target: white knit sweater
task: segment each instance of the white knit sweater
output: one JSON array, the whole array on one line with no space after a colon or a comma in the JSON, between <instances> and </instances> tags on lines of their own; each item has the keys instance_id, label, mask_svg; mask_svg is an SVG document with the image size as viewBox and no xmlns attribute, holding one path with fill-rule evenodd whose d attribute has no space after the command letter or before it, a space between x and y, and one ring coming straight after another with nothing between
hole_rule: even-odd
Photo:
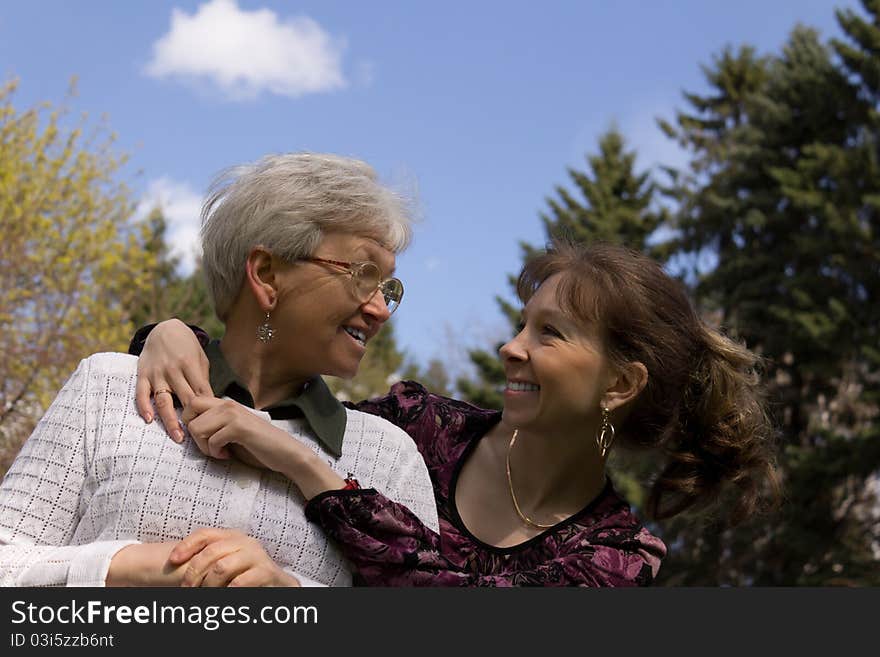
<instances>
[{"instance_id":1,"label":"white knit sweater","mask_svg":"<svg viewBox=\"0 0 880 657\"><path fill-rule=\"evenodd\" d=\"M112 555L130 543L177 541L201 527L234 527L258 539L275 562L307 583L346 586L351 584L350 569L340 553L304 515L304 500L296 487L279 473L255 469L234 460L216 460L201 454L190 438L179 445L170 440L159 422L147 424L135 412L136 357L102 352L82 360L24 445L0 487L0 586L103 586ZM410 508L427 526L437 530L438 522L432 487L424 464L408 434L381 418L348 409L342 457L336 459L322 449L304 419L270 421L322 455L339 474L354 473L363 487L372 487ZM268 420L268 413L253 411Z\"/></svg>"}]
</instances>

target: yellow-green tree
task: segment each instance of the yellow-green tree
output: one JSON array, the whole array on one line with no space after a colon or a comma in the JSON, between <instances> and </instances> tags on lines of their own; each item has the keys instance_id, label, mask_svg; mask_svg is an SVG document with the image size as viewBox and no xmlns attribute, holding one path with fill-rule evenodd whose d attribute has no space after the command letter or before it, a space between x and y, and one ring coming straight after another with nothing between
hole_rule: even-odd
<instances>
[{"instance_id":1,"label":"yellow-green tree","mask_svg":"<svg viewBox=\"0 0 880 657\"><path fill-rule=\"evenodd\" d=\"M131 223L133 206L127 188L115 180L125 158L112 152L113 137L100 127L85 135L85 117L68 129L68 113L47 103L18 112L12 103L16 85L14 81L0 86L0 475L4 474L8 465L46 407L81 358L96 351L125 350L133 328L127 311L149 282L142 272L153 271L152 255L142 247L143 232Z\"/></svg>"}]
</instances>

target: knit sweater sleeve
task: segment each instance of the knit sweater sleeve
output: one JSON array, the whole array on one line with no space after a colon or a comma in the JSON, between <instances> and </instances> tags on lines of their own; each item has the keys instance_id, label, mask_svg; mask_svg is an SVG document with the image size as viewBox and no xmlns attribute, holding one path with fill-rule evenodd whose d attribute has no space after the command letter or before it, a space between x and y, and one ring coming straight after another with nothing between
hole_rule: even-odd
<instances>
[{"instance_id":1,"label":"knit sweater sleeve","mask_svg":"<svg viewBox=\"0 0 880 657\"><path fill-rule=\"evenodd\" d=\"M101 377L91 372L90 359L84 359L66 383L23 446L0 485L0 586L103 586L112 557L120 549L137 541L124 540L103 541L73 546L76 530L84 509L90 501L90 467L98 430L97 424L104 387Z\"/></svg>"}]
</instances>

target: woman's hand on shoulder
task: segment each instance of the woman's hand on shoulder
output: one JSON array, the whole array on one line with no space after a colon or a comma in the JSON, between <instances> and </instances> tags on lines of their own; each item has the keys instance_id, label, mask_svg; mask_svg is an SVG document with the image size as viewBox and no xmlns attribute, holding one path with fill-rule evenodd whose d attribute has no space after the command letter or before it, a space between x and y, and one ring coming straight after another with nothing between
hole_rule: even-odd
<instances>
[{"instance_id":1,"label":"woman's hand on shoulder","mask_svg":"<svg viewBox=\"0 0 880 657\"><path fill-rule=\"evenodd\" d=\"M184 436L178 422L172 399L172 392L186 407L196 395L212 395L209 380L209 367L207 358L192 330L180 320L172 319L160 323L149 333L138 361L138 369L136 389L136 405L139 413L145 421L152 422L154 415L154 408L170 436L177 442L181 442Z\"/></svg>"},{"instance_id":2,"label":"woman's hand on shoulder","mask_svg":"<svg viewBox=\"0 0 880 657\"><path fill-rule=\"evenodd\" d=\"M299 581L276 564L257 540L237 530L213 528L198 529L179 542L172 550L169 559L171 564L185 568L181 585L188 587L213 587L300 586Z\"/></svg>"},{"instance_id":3,"label":"woman's hand on shoulder","mask_svg":"<svg viewBox=\"0 0 880 657\"><path fill-rule=\"evenodd\" d=\"M228 399L219 399L212 396L195 396L184 409L182 419L191 437L201 451L208 456L221 459L229 458L231 451L242 460L250 465L279 471L301 452L304 456L312 453L307 447L294 440L284 431L238 402Z\"/></svg>"}]
</instances>

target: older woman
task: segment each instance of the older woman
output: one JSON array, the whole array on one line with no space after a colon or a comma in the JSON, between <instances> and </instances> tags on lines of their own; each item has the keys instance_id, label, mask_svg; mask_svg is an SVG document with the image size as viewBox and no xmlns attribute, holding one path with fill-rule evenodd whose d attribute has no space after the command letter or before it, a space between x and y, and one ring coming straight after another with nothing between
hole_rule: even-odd
<instances>
[{"instance_id":1,"label":"older woman","mask_svg":"<svg viewBox=\"0 0 880 657\"><path fill-rule=\"evenodd\" d=\"M369 342L401 301L404 287L393 275L396 255L410 238L410 223L400 199L377 182L373 171L361 161L327 155L292 154L266 157L255 164L228 171L216 181L204 206L202 236L205 275L226 334L207 348L212 396L203 405L191 431L218 424L232 428L258 423L302 448L311 462L323 465L320 485L342 488L356 480L380 490L413 510L430 528L438 525L427 468L406 433L382 419L341 406L318 375L354 376ZM253 466L272 454L231 449L238 458L209 459L191 442L170 444L158 423L143 423L135 408L136 358L120 354L97 354L83 360L24 445L0 487L0 585L347 585L353 581L345 558L304 515L304 501L313 494L281 474ZM178 441L183 438L170 390L154 390L155 402ZM168 561L173 548L184 537L193 548L186 560Z\"/></svg>"}]
</instances>

